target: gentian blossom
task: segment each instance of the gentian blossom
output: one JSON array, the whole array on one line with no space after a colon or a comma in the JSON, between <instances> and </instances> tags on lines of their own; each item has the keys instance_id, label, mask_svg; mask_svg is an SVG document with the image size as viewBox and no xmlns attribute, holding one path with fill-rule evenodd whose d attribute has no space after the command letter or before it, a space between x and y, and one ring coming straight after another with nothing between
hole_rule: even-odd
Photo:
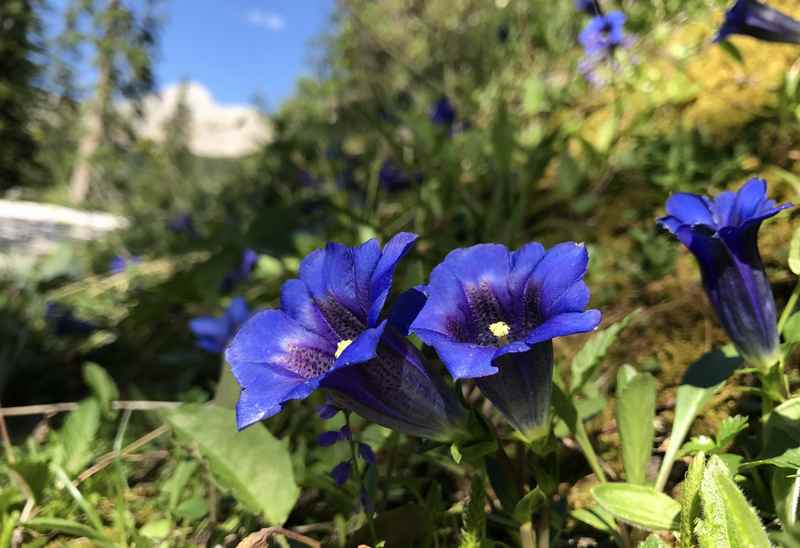
<instances>
[{"instance_id":1,"label":"gentian blossom","mask_svg":"<svg viewBox=\"0 0 800 548\"><path fill-rule=\"evenodd\" d=\"M762 222L793 205L787 203L779 205L766 197L766 182L762 179L752 178L736 192L726 191L713 198L689 193L674 193L666 203L667 216L658 219L658 223L677 237L694 255L700 267L704 288L720 322L743 358L755 367L770 368L779 358L779 343L776 322L776 309L771 290L759 252L757 242L758 232Z\"/></svg>"},{"instance_id":2,"label":"gentian blossom","mask_svg":"<svg viewBox=\"0 0 800 548\"><path fill-rule=\"evenodd\" d=\"M457 379L474 378L483 393L528 440L538 437L546 423L552 385L553 352L552 338L594 330L602 318L599 310L585 310L591 295L583 279L587 270L588 254L584 246L573 242L559 244L546 251L540 243L532 242L512 252L500 244L482 244L452 251L431 273L429 283L424 290L427 300L411 326L411 331L426 343L433 346L453 377Z\"/></svg>"},{"instance_id":3,"label":"gentian blossom","mask_svg":"<svg viewBox=\"0 0 800 548\"><path fill-rule=\"evenodd\" d=\"M626 17L621 11L612 11L605 15L598 15L592 18L586 25L579 35L578 40L587 55L591 56L596 55L609 55L618 47L625 45L626 40L623 28Z\"/></svg>"},{"instance_id":4,"label":"gentian blossom","mask_svg":"<svg viewBox=\"0 0 800 548\"><path fill-rule=\"evenodd\" d=\"M112 274L118 274L124 272L129 267L141 263L141 257L137 256L127 257L118 254L117 256L113 257L109 265L109 272Z\"/></svg>"},{"instance_id":5,"label":"gentian blossom","mask_svg":"<svg viewBox=\"0 0 800 548\"><path fill-rule=\"evenodd\" d=\"M196 343L198 347L212 353L222 353L228 343L239 327L248 317L250 313L244 298L237 297L232 300L221 317L202 316L192 319L189 323L190 328L196 337Z\"/></svg>"},{"instance_id":6,"label":"gentian blossom","mask_svg":"<svg viewBox=\"0 0 800 548\"><path fill-rule=\"evenodd\" d=\"M378 174L379 182L384 189L391 192L403 189L409 187L412 182L419 182L423 179L420 173L414 177L410 176L403 168L392 160L385 160L382 164Z\"/></svg>"},{"instance_id":7,"label":"gentian blossom","mask_svg":"<svg viewBox=\"0 0 800 548\"><path fill-rule=\"evenodd\" d=\"M239 265L235 268L227 273L222 280L220 288L223 293L227 293L231 291L238 285L247 281L255 267L258 261L258 254L253 250L248 248L243 251Z\"/></svg>"},{"instance_id":8,"label":"gentian blossom","mask_svg":"<svg viewBox=\"0 0 800 548\"><path fill-rule=\"evenodd\" d=\"M777 10L757 0L737 0L726 13L725 19L714 39L715 43L725 40L731 35L737 34L750 36L763 41L790 43L800 43L800 22Z\"/></svg>"},{"instance_id":9,"label":"gentian blossom","mask_svg":"<svg viewBox=\"0 0 800 548\"><path fill-rule=\"evenodd\" d=\"M170 219L167 226L172 232L179 233L185 233L195 237L197 234L192 216L188 213L182 213Z\"/></svg>"},{"instance_id":10,"label":"gentian blossom","mask_svg":"<svg viewBox=\"0 0 800 548\"><path fill-rule=\"evenodd\" d=\"M417 237L409 233L399 233L382 248L375 239L354 248L332 242L306 257L300 265L299 278L287 281L281 289L281 307L256 314L243 325L224 354L242 390L237 407L237 423L240 429L276 414L288 400L305 398L320 387L326 389L335 405L358 413L369 420L404 433L440 440L448 439L464 430L465 413L452 392L429 369L413 346L386 320L381 320L381 313L389 293L395 268Z\"/></svg>"},{"instance_id":11,"label":"gentian blossom","mask_svg":"<svg viewBox=\"0 0 800 548\"><path fill-rule=\"evenodd\" d=\"M574 3L575 9L580 12L595 16L597 15L601 15L601 13L595 0L575 0Z\"/></svg>"},{"instance_id":12,"label":"gentian blossom","mask_svg":"<svg viewBox=\"0 0 800 548\"><path fill-rule=\"evenodd\" d=\"M431 108L430 117L431 121L433 124L449 128L455 123L457 114L455 109L447 97L443 96L436 101Z\"/></svg>"},{"instance_id":13,"label":"gentian blossom","mask_svg":"<svg viewBox=\"0 0 800 548\"><path fill-rule=\"evenodd\" d=\"M629 47L633 40L624 33L625 14L619 11L613 11L606 14L598 14L589 21L579 35L578 40L584 50L585 54L579 65L579 70L592 84L599 85L603 83L603 79L597 74L597 69L604 63L608 62L611 70L616 70L618 66L613 54L620 48Z\"/></svg>"}]
</instances>

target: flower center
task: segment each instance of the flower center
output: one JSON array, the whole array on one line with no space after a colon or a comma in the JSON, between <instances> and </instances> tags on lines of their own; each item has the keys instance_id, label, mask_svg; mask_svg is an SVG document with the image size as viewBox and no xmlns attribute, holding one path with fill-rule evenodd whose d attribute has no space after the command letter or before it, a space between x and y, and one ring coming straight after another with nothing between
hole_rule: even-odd
<instances>
[{"instance_id":1,"label":"flower center","mask_svg":"<svg viewBox=\"0 0 800 548\"><path fill-rule=\"evenodd\" d=\"M335 352L335 357L337 360L344 351L353 341L350 339L346 339L338 342L337 348Z\"/></svg>"},{"instance_id":2,"label":"flower center","mask_svg":"<svg viewBox=\"0 0 800 548\"><path fill-rule=\"evenodd\" d=\"M508 344L508 336L511 330L508 324L502 321L498 321L493 323L488 326L489 331L494 335L501 344Z\"/></svg>"}]
</instances>

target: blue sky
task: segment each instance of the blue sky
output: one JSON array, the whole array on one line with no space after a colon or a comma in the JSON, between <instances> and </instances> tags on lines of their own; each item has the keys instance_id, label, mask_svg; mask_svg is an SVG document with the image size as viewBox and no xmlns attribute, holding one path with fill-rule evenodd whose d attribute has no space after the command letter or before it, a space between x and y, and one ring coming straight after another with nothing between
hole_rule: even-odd
<instances>
[{"instance_id":1,"label":"blue sky","mask_svg":"<svg viewBox=\"0 0 800 548\"><path fill-rule=\"evenodd\" d=\"M266 105L271 111L290 95L299 76L313 74L313 40L326 29L336 0L164 0L161 11L164 17L156 68L157 81L159 88L188 79L202 84L209 89L218 103L249 103L257 94L266 101ZM45 20L53 33L61 26L58 13L51 13ZM68 0L54 0L55 12L61 11ZM92 70L88 66L83 70L85 79L92 80ZM127 0L137 6L140 0Z\"/></svg>"},{"instance_id":2,"label":"blue sky","mask_svg":"<svg viewBox=\"0 0 800 548\"><path fill-rule=\"evenodd\" d=\"M157 67L158 83L163 86L187 78L201 83L210 89L218 103L249 102L257 92L265 99L269 108L274 108L291 93L298 75L313 74L311 41L325 29L334 6L334 0L172 0L166 4L167 20L162 31L161 54Z\"/></svg>"}]
</instances>

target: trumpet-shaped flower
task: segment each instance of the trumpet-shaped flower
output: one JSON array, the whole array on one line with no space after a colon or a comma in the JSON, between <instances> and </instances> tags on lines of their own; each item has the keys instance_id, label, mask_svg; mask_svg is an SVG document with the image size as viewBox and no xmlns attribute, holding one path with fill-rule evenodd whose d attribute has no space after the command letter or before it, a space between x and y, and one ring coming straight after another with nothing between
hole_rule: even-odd
<instances>
[{"instance_id":1,"label":"trumpet-shaped flower","mask_svg":"<svg viewBox=\"0 0 800 548\"><path fill-rule=\"evenodd\" d=\"M592 18L580 33L578 37L578 41L583 48L587 56L602 55L608 55L618 47L625 45L626 39L623 28L626 17L621 11L613 11L603 15L598 15Z\"/></svg>"},{"instance_id":2,"label":"trumpet-shaped flower","mask_svg":"<svg viewBox=\"0 0 800 548\"><path fill-rule=\"evenodd\" d=\"M226 346L242 323L247 319L250 314L245 300L239 296L232 300L221 317L203 316L192 319L189 323L190 328L196 337L196 343L198 347L212 353L222 353Z\"/></svg>"},{"instance_id":3,"label":"trumpet-shaped flower","mask_svg":"<svg viewBox=\"0 0 800 548\"><path fill-rule=\"evenodd\" d=\"M766 181L755 178L746 183L736 192L725 191L714 198L688 193L675 193L668 199L666 206L668 215L659 219L658 223L676 236L694 255L700 267L704 288L720 322L744 359L753 365L768 368L778 359L779 349L775 306L770 285L764 270L757 243L758 231L763 221L792 206L788 203L779 205L766 197Z\"/></svg>"},{"instance_id":4,"label":"trumpet-shaped flower","mask_svg":"<svg viewBox=\"0 0 800 548\"><path fill-rule=\"evenodd\" d=\"M594 330L602 318L599 310L585 310L591 295L583 279L587 269L588 254L584 246L570 242L557 245L546 251L542 245L532 242L513 252L498 244L481 244L451 252L432 272L424 292L428 298L410 329L425 342L434 347L452 376L457 379L476 378L483 393L521 433L532 438L545 421L549 406L553 361L552 338Z\"/></svg>"},{"instance_id":5,"label":"trumpet-shaped flower","mask_svg":"<svg viewBox=\"0 0 800 548\"><path fill-rule=\"evenodd\" d=\"M724 22L713 40L717 42L727 39L730 35L737 34L750 36L763 41L790 43L800 43L800 22L769 6L756 0L737 0L726 13Z\"/></svg>"},{"instance_id":6,"label":"trumpet-shaped flower","mask_svg":"<svg viewBox=\"0 0 800 548\"><path fill-rule=\"evenodd\" d=\"M357 412L369 420L405 433L436 439L446 439L462 426L466 414L453 395L422 361L415 349L380 317L390 289L396 265L417 238L413 234L401 233L390 240L382 250L375 239L353 248L333 243L310 254L301 264L299 278L287 281L281 289L281 309L261 311L245 323L227 349L226 358L243 390L237 408L237 424L241 428L278 413L288 400L305 398L318 388L327 388L334 405Z\"/></svg>"}]
</instances>

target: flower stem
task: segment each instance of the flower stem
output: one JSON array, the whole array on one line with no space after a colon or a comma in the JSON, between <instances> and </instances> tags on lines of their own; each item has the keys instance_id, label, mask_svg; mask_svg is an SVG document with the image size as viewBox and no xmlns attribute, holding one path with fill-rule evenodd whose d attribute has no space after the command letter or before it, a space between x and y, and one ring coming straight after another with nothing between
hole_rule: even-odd
<instances>
[{"instance_id":1,"label":"flower stem","mask_svg":"<svg viewBox=\"0 0 800 548\"><path fill-rule=\"evenodd\" d=\"M356 442L352 439L352 433L348 441L350 447L353 469L358 479L360 493L366 496L366 491L364 477L364 470L359 464ZM373 515L362 502L363 509L367 517L368 525L373 546L378 542ZM350 412L344 412L347 429L352 432L350 417Z\"/></svg>"},{"instance_id":2,"label":"flower stem","mask_svg":"<svg viewBox=\"0 0 800 548\"><path fill-rule=\"evenodd\" d=\"M779 333L782 333L786 323L794 310L798 300L800 297L800 280L798 280L783 310L779 320L777 328Z\"/></svg>"},{"instance_id":3,"label":"flower stem","mask_svg":"<svg viewBox=\"0 0 800 548\"><path fill-rule=\"evenodd\" d=\"M549 548L550 527L549 512L549 507L545 504L540 513L537 523L537 548Z\"/></svg>"}]
</instances>

